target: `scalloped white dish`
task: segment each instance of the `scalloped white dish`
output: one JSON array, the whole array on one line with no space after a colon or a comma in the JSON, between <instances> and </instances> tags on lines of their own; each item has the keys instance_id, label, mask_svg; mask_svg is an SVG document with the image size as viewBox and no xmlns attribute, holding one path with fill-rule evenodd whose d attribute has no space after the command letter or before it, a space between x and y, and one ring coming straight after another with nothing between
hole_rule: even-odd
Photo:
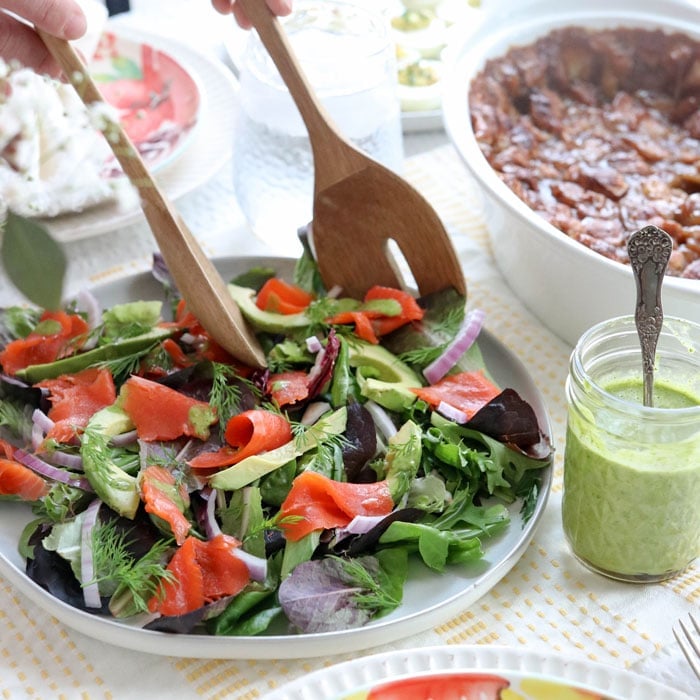
<instances>
[{"instance_id":1,"label":"scalloped white dish","mask_svg":"<svg viewBox=\"0 0 700 700\"><path fill-rule=\"evenodd\" d=\"M27 577L17 547L22 529L33 517L30 507L23 503L6 502L0 510L0 572L37 605L70 627L96 639L122 647L153 654L205 658L269 659L303 658L355 651L390 642L423 631L443 622L467 608L489 591L517 562L527 547L543 514L550 490L552 466L543 470L542 483L532 517L523 524L518 501L510 506L511 524L500 535L483 540L485 558L459 568L452 567L442 575L432 573L418 561L411 562L402 605L391 614L360 628L336 632L294 635L277 633L255 637L219 637L200 635L183 635L145 630L131 623L86 613L57 600ZM514 388L533 407L542 431L551 437L552 430L543 399L521 362L504 346L485 330L480 335L480 346L490 372L500 385ZM148 272L101 285L93 290L104 307L133 300L163 298L160 286ZM223 258L216 262L225 279L259 265L275 268L278 274L289 276L294 263L292 259L268 257Z\"/></svg>"},{"instance_id":2,"label":"scalloped white dish","mask_svg":"<svg viewBox=\"0 0 700 700\"><path fill-rule=\"evenodd\" d=\"M328 667L298 679L267 695L266 700L416 700L445 700L452 698L487 700L628 700L690 700L685 694L644 678L636 674L606 665L554 654L496 646L460 646L456 645L394 651L361 658Z\"/></svg>"}]
</instances>

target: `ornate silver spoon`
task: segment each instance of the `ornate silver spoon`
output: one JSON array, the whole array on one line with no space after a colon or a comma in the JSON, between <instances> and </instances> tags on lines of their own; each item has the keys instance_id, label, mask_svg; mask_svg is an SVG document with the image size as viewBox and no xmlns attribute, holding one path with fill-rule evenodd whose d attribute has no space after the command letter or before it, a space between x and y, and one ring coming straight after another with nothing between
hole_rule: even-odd
<instances>
[{"instance_id":1,"label":"ornate silver spoon","mask_svg":"<svg viewBox=\"0 0 700 700\"><path fill-rule=\"evenodd\" d=\"M628 241L628 252L636 283L637 297L635 312L635 321L641 347L643 367L643 405L653 407L653 393L654 367L657 343L663 325L663 312L661 300L661 290L665 272L672 250L672 239L668 233L653 225L649 225L632 234Z\"/></svg>"}]
</instances>

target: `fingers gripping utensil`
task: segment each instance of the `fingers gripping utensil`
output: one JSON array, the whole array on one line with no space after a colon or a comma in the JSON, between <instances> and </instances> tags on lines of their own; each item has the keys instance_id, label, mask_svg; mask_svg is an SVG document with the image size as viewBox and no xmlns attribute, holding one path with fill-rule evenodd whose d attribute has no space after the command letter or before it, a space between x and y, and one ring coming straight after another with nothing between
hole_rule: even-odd
<instances>
[{"instance_id":1,"label":"fingers gripping utensil","mask_svg":"<svg viewBox=\"0 0 700 700\"><path fill-rule=\"evenodd\" d=\"M628 241L628 252L636 283L637 297L635 312L635 322L642 352L643 374L643 405L653 407L653 389L655 356L658 339L663 326L663 312L661 298L661 290L665 272L672 250L672 239L670 235L658 227L651 225L641 229L633 234Z\"/></svg>"},{"instance_id":2,"label":"fingers gripping utensil","mask_svg":"<svg viewBox=\"0 0 700 700\"><path fill-rule=\"evenodd\" d=\"M293 97L308 131L314 160L314 188L312 240L321 276L328 287L339 285L345 294L361 298L373 284L406 288L400 262L391 252L391 241L395 242L406 261L420 293L426 294L452 286L461 294L466 295L466 285L460 264L447 232L433 208L413 187L390 170L364 154L340 134L302 71L282 26L263 0L237 0L245 11Z\"/></svg>"},{"instance_id":3,"label":"fingers gripping utensil","mask_svg":"<svg viewBox=\"0 0 700 700\"><path fill-rule=\"evenodd\" d=\"M229 293L225 284L212 262L208 259L172 204L161 191L149 172L133 144L119 123L110 120L104 135L123 170L139 193L143 211L166 263L188 307L214 339L237 359L253 367L266 367L265 356L257 340L245 322L237 305ZM80 57L69 43L36 29L40 36L85 105L104 102L102 95L90 76Z\"/></svg>"}]
</instances>

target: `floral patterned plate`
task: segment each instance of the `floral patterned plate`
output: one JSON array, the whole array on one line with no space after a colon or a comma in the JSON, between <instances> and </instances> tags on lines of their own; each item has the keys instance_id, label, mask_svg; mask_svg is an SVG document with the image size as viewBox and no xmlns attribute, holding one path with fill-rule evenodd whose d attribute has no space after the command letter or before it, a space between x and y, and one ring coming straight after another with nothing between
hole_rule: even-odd
<instances>
[{"instance_id":1,"label":"floral patterned plate","mask_svg":"<svg viewBox=\"0 0 700 700\"><path fill-rule=\"evenodd\" d=\"M363 657L330 666L298 678L264 697L268 700L630 700L691 700L685 694L629 671L581 658L569 657L551 652L489 645L450 645L391 651Z\"/></svg>"},{"instance_id":2,"label":"floral patterned plate","mask_svg":"<svg viewBox=\"0 0 700 700\"><path fill-rule=\"evenodd\" d=\"M174 160L187 146L197 122L201 104L201 92L193 76L170 55L147 44L125 38L108 31L102 34L90 68L91 74L106 100L117 109L121 122L149 168L153 172ZM110 160L106 166L106 176L117 175L120 171L115 160Z\"/></svg>"}]
</instances>

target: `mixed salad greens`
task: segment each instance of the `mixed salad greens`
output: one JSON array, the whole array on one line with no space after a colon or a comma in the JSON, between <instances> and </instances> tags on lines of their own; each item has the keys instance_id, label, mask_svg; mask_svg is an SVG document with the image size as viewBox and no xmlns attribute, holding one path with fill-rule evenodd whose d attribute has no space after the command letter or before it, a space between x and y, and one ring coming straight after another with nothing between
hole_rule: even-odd
<instances>
[{"instance_id":1,"label":"mixed salad greens","mask_svg":"<svg viewBox=\"0 0 700 700\"><path fill-rule=\"evenodd\" d=\"M29 576L53 595L75 607L170 632L245 635L328 632L358 627L399 607L411 557L436 574L483 557L482 542L509 526L508 504L521 501L524 520L531 514L552 450L531 406L512 389L496 386L480 353L478 336L484 317L477 309L466 314L464 298L449 290L419 300L399 290L375 286L359 301L322 287L313 259L306 253L297 261L292 282L279 279L271 269L256 268L231 281L229 288L266 352L268 367L262 371L241 365L220 348L186 307L159 259L153 269L168 301L140 300L102 310L88 293L56 312L15 306L0 311L0 499L25 500L34 513L18 544Z\"/></svg>"}]
</instances>

